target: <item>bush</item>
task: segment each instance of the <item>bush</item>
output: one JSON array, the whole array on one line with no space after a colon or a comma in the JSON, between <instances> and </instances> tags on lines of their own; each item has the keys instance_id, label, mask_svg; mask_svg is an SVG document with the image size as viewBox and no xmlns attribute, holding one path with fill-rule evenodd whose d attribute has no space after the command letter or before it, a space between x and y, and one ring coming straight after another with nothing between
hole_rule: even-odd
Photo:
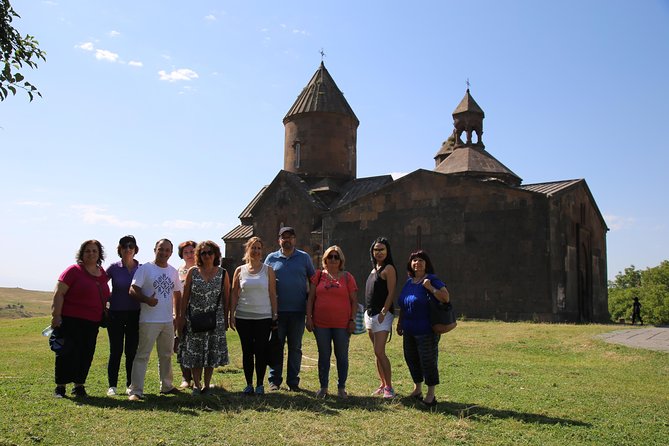
<instances>
[{"instance_id":1,"label":"bush","mask_svg":"<svg viewBox=\"0 0 669 446\"><path fill-rule=\"evenodd\" d=\"M622 318L631 319L633 298L638 297L641 304L641 315L645 323L657 325L669 324L669 261L665 260L660 265L641 271L635 269L633 265L617 275L614 281L609 282L609 298L608 302L609 312L613 321L617 321Z\"/></svg>"}]
</instances>

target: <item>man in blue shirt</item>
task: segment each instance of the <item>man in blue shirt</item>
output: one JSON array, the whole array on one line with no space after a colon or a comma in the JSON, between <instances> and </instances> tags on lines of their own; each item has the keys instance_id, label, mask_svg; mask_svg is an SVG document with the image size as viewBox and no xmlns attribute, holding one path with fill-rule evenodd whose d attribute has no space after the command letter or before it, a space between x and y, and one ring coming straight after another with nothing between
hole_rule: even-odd
<instances>
[{"instance_id":1,"label":"man in blue shirt","mask_svg":"<svg viewBox=\"0 0 669 446\"><path fill-rule=\"evenodd\" d=\"M278 305L278 337L282 353L285 344L288 343L287 368L287 375L286 382L290 390L299 391L299 377L302 355L302 339L305 328L306 302L311 284L309 280L315 272L311 257L305 252L295 248L296 237L294 227L282 227L279 232L279 250L269 254L265 260L265 264L269 265L275 270ZM269 390L278 390L283 382L283 352L280 363L270 364L269 383Z\"/></svg>"}]
</instances>

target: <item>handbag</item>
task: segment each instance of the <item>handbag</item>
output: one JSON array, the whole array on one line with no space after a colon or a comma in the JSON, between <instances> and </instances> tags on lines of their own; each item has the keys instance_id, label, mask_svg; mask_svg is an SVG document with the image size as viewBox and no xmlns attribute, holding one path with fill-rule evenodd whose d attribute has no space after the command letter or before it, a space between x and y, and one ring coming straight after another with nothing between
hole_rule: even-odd
<instances>
[{"instance_id":1,"label":"handbag","mask_svg":"<svg viewBox=\"0 0 669 446\"><path fill-rule=\"evenodd\" d=\"M430 295L428 299L429 311L429 317L433 332L437 334L444 334L456 328L457 324L454 311L451 302L444 303L435 298L434 296Z\"/></svg>"},{"instance_id":2,"label":"handbag","mask_svg":"<svg viewBox=\"0 0 669 446\"><path fill-rule=\"evenodd\" d=\"M190 322L191 331L194 333L209 332L215 330L217 325L217 313L222 297L225 276L226 272L225 269L221 268L223 272L221 283L221 291L217 300L217 304L214 310L204 312L193 315L191 312L191 306L189 301L188 311L188 315Z\"/></svg>"},{"instance_id":3,"label":"handbag","mask_svg":"<svg viewBox=\"0 0 669 446\"><path fill-rule=\"evenodd\" d=\"M364 316L365 312L364 307L360 304L358 304L358 309L355 316L355 329L353 334L363 334L367 332L364 321Z\"/></svg>"},{"instance_id":4,"label":"handbag","mask_svg":"<svg viewBox=\"0 0 669 446\"><path fill-rule=\"evenodd\" d=\"M102 305L102 315L100 320L98 324L100 328L108 328L110 321L110 316L108 308L107 308L105 300L103 296L100 282L96 281L98 288L100 298Z\"/></svg>"},{"instance_id":5,"label":"handbag","mask_svg":"<svg viewBox=\"0 0 669 446\"><path fill-rule=\"evenodd\" d=\"M191 329L193 333L208 332L214 330L216 327L216 320L217 312L216 310L199 313L194 315L190 314L190 307L189 310L189 317L191 325Z\"/></svg>"}]
</instances>

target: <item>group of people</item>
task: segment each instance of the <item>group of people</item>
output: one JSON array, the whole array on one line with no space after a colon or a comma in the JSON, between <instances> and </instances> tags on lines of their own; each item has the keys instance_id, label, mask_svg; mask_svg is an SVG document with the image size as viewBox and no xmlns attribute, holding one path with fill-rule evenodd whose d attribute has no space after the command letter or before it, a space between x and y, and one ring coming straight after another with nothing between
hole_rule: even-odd
<instances>
[{"instance_id":1,"label":"group of people","mask_svg":"<svg viewBox=\"0 0 669 446\"><path fill-rule=\"evenodd\" d=\"M55 355L55 397L65 397L66 385L73 382L72 395L86 396L85 383L94 354L99 327L105 325L109 334L108 395L118 395L118 378L122 356L125 352L126 392L132 402L144 397L144 382L151 350L157 346L161 394L173 394L190 387L194 395L210 392L213 369L229 363L226 330L236 330L240 339L245 382L244 395L264 395L265 373L269 368L269 390L278 391L283 383L283 350L287 343L286 383L289 390L300 391L301 347L305 330L314 334L318 351L319 398L328 396L331 355L334 350L338 375L337 396L347 398L346 384L349 366L349 343L358 310L358 289L355 278L345 268L345 255L339 246L329 246L323 254L321 268L315 269L310 255L296 248L296 235L293 227L282 227L278 235L279 249L263 259L264 243L259 237L251 237L245 245L243 264L235 269L232 279L221 265L221 252L217 243L187 241L178 245L178 253L185 263L178 270L167 263L173 252L172 241L163 238L154 245L154 261L140 265L135 257L139 250L135 238L129 234L119 240L117 252L121 260L103 269L104 249L98 240L86 240L76 255L77 262L65 270L59 278L53 300L51 325L67 346ZM422 250L411 253L406 266L408 277L396 301L395 294L398 277L388 240L380 237L371 244L369 253L372 267L365 286L364 323L373 347L379 384L371 395L394 398L391 364L385 349L392 332L396 304L400 310L396 331L403 339L404 357L415 386L410 394L428 407L436 405L435 386L439 383L438 346L440 335L434 332L430 323L429 299L448 303L450 298L445 283L436 277L429 256ZM181 368L182 382L178 388L173 384L172 355L175 351ZM423 383L428 389L423 396Z\"/></svg>"}]
</instances>

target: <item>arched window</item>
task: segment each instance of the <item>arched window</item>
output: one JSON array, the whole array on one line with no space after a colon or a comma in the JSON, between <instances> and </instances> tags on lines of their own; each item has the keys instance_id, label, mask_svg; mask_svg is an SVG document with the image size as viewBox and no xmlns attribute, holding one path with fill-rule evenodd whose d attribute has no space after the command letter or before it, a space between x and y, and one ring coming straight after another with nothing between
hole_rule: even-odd
<instances>
[{"instance_id":1,"label":"arched window","mask_svg":"<svg viewBox=\"0 0 669 446\"><path fill-rule=\"evenodd\" d=\"M301 143L298 139L293 145L294 151L294 165L295 169L300 167L301 159Z\"/></svg>"}]
</instances>

